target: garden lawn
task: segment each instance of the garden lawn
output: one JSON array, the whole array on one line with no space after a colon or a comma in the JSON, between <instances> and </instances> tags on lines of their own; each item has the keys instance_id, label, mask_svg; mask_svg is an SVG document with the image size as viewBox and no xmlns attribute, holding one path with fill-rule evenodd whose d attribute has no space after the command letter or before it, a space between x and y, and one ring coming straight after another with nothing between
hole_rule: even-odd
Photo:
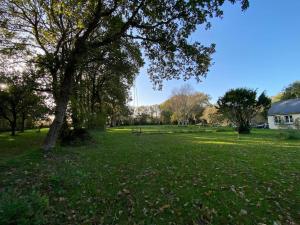
<instances>
[{"instance_id":1,"label":"garden lawn","mask_svg":"<svg viewBox=\"0 0 300 225\"><path fill-rule=\"evenodd\" d=\"M87 146L56 148L52 155L45 157L38 148L46 132L39 133L28 131L13 138L6 133L0 134L0 224L129 224L162 224L198 224L266 224L277 225L300 224L300 140L288 139L284 132L268 130L253 130L252 134L239 136L230 129L221 129L189 127L184 128L168 126L143 126L142 133L133 134L134 127L128 127L109 129L105 132L91 131L95 141Z\"/></svg>"}]
</instances>

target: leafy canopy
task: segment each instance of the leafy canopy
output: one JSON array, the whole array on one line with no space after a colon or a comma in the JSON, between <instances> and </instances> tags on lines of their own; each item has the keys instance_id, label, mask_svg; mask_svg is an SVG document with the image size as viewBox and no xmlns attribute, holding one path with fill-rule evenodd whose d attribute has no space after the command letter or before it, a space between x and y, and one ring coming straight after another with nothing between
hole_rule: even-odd
<instances>
[{"instance_id":1,"label":"leafy canopy","mask_svg":"<svg viewBox=\"0 0 300 225\"><path fill-rule=\"evenodd\" d=\"M136 42L150 61L148 72L155 84L160 85L163 79L167 79L183 77L185 79L195 76L198 80L207 73L211 60L210 56L215 50L215 45L205 46L197 42L190 43L188 39L189 35L196 30L197 25L203 24L210 28L209 18L223 16L221 7L226 0L206 0L190 1L144 0L135 1L103 0L81 0L77 1L71 0L62 1L28 0L3 0L0 4L1 12L0 27L0 45L2 53L11 54L22 51L33 56L39 55L44 57L43 63L47 65L48 69L53 72L62 70L69 60L76 64L81 62L79 58L73 59L74 53L80 58L94 49L102 48L120 40L130 40ZM249 5L248 0L228 0L232 3L240 2L244 11Z\"/></svg>"},{"instance_id":2,"label":"leafy canopy","mask_svg":"<svg viewBox=\"0 0 300 225\"><path fill-rule=\"evenodd\" d=\"M243 88L238 88L236 89L232 89L225 93L226 94L217 101L218 108L221 114L226 117L229 121L236 125L239 133L249 133L251 126L251 120L255 115L260 107L262 103L256 99L257 92L254 90Z\"/></svg>"},{"instance_id":3,"label":"leafy canopy","mask_svg":"<svg viewBox=\"0 0 300 225\"><path fill-rule=\"evenodd\" d=\"M300 81L295 81L295 82L291 84L283 90L281 98L281 100L285 100L297 98L300 98Z\"/></svg>"}]
</instances>

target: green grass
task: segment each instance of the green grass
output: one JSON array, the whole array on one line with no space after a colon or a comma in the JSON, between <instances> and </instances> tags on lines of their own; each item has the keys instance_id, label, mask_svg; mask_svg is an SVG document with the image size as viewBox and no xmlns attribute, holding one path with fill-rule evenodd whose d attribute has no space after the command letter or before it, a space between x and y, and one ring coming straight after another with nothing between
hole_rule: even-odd
<instances>
[{"instance_id":1,"label":"green grass","mask_svg":"<svg viewBox=\"0 0 300 225\"><path fill-rule=\"evenodd\" d=\"M106 132L92 131L95 142L87 146L72 148L57 148L51 157L45 159L38 148L45 133L38 134L32 131L21 134L11 141L11 137L6 134L0 134L0 174L0 225L12 220L16 224L154 224L260 224L300 224L300 206L300 140L280 138L280 132L269 130L253 130L252 134L238 136L232 129L219 130L211 128L160 126L144 126L140 135L132 134L133 127L125 127L110 129Z\"/></svg>"},{"instance_id":2,"label":"green grass","mask_svg":"<svg viewBox=\"0 0 300 225\"><path fill-rule=\"evenodd\" d=\"M11 156L16 155L20 155L25 152L27 153L32 150L37 148L37 146L40 146L47 131L47 129L42 129L41 132L37 132L37 130L27 130L27 131L23 133L19 133L18 132L16 136L11 136L9 132L6 132L0 133L0 160L4 158L11 158Z\"/></svg>"}]
</instances>

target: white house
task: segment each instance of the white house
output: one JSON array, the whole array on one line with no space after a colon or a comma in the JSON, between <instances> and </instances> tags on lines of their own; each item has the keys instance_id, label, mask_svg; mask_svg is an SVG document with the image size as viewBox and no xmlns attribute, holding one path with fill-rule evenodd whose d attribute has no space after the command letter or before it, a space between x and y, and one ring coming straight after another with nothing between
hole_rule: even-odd
<instances>
[{"instance_id":1,"label":"white house","mask_svg":"<svg viewBox=\"0 0 300 225\"><path fill-rule=\"evenodd\" d=\"M296 128L295 123L296 122L297 123L300 119L300 98L296 98L298 99L292 99L278 102L273 104L269 110L268 113L268 119L269 127L270 129L274 129L289 128L294 129Z\"/></svg>"}]
</instances>

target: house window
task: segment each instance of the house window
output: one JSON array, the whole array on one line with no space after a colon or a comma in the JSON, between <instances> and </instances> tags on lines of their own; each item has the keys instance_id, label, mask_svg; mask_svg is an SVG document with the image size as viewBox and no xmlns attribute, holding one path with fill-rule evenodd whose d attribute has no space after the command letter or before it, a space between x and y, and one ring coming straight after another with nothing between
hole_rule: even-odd
<instances>
[{"instance_id":1,"label":"house window","mask_svg":"<svg viewBox=\"0 0 300 225\"><path fill-rule=\"evenodd\" d=\"M285 116L285 123L289 123L289 116Z\"/></svg>"},{"instance_id":2,"label":"house window","mask_svg":"<svg viewBox=\"0 0 300 225\"><path fill-rule=\"evenodd\" d=\"M291 115L286 115L285 118L285 123L288 124L293 123L293 116Z\"/></svg>"},{"instance_id":3,"label":"house window","mask_svg":"<svg viewBox=\"0 0 300 225\"><path fill-rule=\"evenodd\" d=\"M280 124L281 122L281 117L279 116L274 116L274 120L275 124Z\"/></svg>"}]
</instances>

